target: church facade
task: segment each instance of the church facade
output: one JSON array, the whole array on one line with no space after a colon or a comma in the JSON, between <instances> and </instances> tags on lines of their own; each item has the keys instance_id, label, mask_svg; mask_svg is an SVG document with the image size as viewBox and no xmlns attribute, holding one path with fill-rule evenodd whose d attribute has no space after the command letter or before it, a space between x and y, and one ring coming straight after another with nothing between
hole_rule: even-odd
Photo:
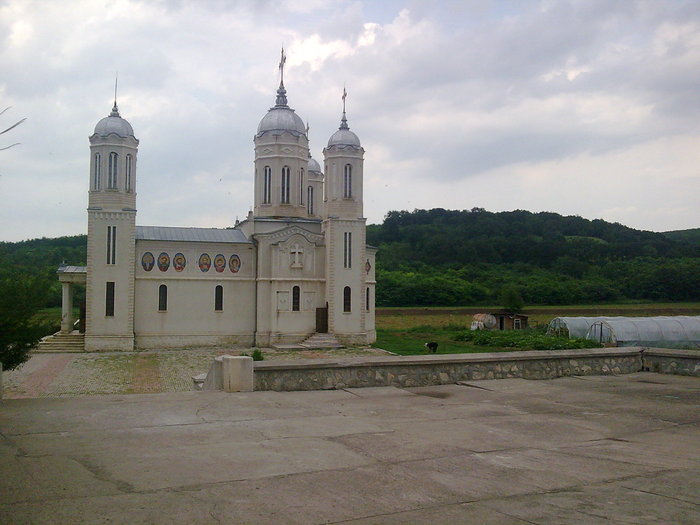
<instances>
[{"instance_id":1,"label":"church facade","mask_svg":"<svg viewBox=\"0 0 700 525\"><path fill-rule=\"evenodd\" d=\"M282 75L275 102L261 120L254 137L254 206L247 218L229 229L136 226L137 163L139 143L129 122L120 116L116 101L110 115L99 121L90 139L90 180L88 214L88 247L86 268L85 351L130 350L137 348L179 348L210 345L268 346L301 342L316 333L332 333L342 344L363 345L375 342L375 250L366 244L366 220L363 216L363 170L364 152L359 139L347 124L344 93L341 123L323 150L323 169L310 155L307 127L288 103ZM64 303L70 300L71 271L58 272L64 286ZM73 324L64 321L63 328L70 331Z\"/></svg>"}]
</instances>

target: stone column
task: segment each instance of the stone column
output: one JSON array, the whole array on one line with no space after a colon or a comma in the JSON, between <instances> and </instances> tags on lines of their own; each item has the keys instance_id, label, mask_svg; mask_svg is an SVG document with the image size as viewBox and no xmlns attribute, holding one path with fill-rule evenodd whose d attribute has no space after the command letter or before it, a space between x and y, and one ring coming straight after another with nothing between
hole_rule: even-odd
<instances>
[{"instance_id":1,"label":"stone column","mask_svg":"<svg viewBox=\"0 0 700 525\"><path fill-rule=\"evenodd\" d=\"M63 282L62 285L62 304L61 327L61 333L71 333L73 329L73 298L71 283Z\"/></svg>"}]
</instances>

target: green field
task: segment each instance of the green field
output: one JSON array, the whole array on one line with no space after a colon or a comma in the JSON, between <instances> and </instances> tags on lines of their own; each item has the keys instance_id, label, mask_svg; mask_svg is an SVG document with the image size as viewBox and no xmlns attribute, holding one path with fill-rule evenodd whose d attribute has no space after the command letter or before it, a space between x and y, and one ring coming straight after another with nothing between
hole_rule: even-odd
<instances>
[{"instance_id":1,"label":"green field","mask_svg":"<svg viewBox=\"0 0 700 525\"><path fill-rule=\"evenodd\" d=\"M510 351L517 349L510 346L499 347L474 345L471 341L458 341L452 340L460 330L468 330L474 313L499 311L500 307L457 307L449 308L432 307L428 308L382 308L377 310L377 338L376 347L403 355L414 355L426 353L424 343L432 341L439 343L438 353L453 353ZM525 309L523 313L529 316L531 326L538 327L539 331L532 330L533 336L544 328L553 318L561 316L649 316L700 315L700 303L618 303L597 305L539 306ZM521 346L519 349L534 349Z\"/></svg>"}]
</instances>

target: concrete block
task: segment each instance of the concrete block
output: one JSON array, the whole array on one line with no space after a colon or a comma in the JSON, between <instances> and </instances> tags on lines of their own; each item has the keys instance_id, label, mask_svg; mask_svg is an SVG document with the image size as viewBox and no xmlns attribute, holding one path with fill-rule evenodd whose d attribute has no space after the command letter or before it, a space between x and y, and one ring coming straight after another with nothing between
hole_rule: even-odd
<instances>
[{"instance_id":1,"label":"concrete block","mask_svg":"<svg viewBox=\"0 0 700 525\"><path fill-rule=\"evenodd\" d=\"M223 390L222 370L223 356L215 357L210 367L205 380L202 386L202 390L207 391Z\"/></svg>"},{"instance_id":2,"label":"concrete block","mask_svg":"<svg viewBox=\"0 0 700 525\"><path fill-rule=\"evenodd\" d=\"M252 357L246 356L227 356L222 356L222 369L223 389L227 392L246 392L254 390L254 382L253 361Z\"/></svg>"}]
</instances>

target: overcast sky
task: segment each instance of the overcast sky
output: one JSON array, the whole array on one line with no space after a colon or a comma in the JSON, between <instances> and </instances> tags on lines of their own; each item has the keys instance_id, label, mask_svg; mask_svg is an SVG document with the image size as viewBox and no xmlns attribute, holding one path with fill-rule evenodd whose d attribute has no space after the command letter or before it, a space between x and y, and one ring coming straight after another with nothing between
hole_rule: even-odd
<instances>
[{"instance_id":1,"label":"overcast sky","mask_svg":"<svg viewBox=\"0 0 700 525\"><path fill-rule=\"evenodd\" d=\"M288 58L285 79L290 106L309 124L312 155L321 162L323 148L340 123L343 83L347 86L348 121L365 148L365 215L370 223L380 223L387 211L428 208L549 211L619 222L637 228L659 231L700 227L700 1L694 0L468 1L349 1L339 0L215 1L58 1L0 0L0 110L12 106L0 119L0 130L26 116L27 122L0 137L0 148L18 141L22 144L0 153L0 241L85 233L90 134L112 106L115 71L119 74L118 106L140 141L137 175L138 225L224 227L245 216L253 204L253 136L260 120L274 103L280 48L284 43Z\"/></svg>"}]
</instances>

